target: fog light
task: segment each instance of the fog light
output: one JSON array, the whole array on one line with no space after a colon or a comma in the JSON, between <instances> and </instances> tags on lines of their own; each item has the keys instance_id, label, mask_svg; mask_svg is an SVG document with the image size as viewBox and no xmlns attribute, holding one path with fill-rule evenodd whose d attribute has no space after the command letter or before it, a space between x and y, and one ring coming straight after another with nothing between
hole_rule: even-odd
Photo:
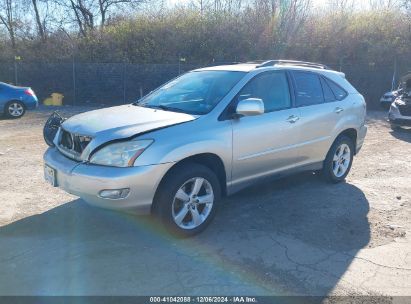
<instances>
[{"instance_id":1,"label":"fog light","mask_svg":"<svg viewBox=\"0 0 411 304\"><path fill-rule=\"evenodd\" d=\"M100 191L99 195L101 198L110 199L122 199L127 197L130 191L130 189L128 188L123 188L125 189L120 189L104 190Z\"/></svg>"}]
</instances>

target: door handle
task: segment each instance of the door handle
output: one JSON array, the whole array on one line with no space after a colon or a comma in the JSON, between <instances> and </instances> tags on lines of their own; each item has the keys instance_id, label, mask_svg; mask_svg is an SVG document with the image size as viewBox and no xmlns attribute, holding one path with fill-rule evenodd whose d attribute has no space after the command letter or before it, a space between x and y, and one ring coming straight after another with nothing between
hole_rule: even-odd
<instances>
[{"instance_id":1,"label":"door handle","mask_svg":"<svg viewBox=\"0 0 411 304\"><path fill-rule=\"evenodd\" d=\"M344 111L344 109L340 107L338 107L335 109L335 113L339 114Z\"/></svg>"},{"instance_id":2,"label":"door handle","mask_svg":"<svg viewBox=\"0 0 411 304\"><path fill-rule=\"evenodd\" d=\"M300 118L298 116L292 115L288 117L286 121L290 123L296 123Z\"/></svg>"}]
</instances>

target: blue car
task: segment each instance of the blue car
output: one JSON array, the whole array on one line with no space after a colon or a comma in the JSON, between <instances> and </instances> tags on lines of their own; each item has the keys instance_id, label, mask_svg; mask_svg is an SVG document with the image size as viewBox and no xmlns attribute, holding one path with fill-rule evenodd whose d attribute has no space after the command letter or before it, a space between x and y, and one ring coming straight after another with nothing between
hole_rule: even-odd
<instances>
[{"instance_id":1,"label":"blue car","mask_svg":"<svg viewBox=\"0 0 411 304\"><path fill-rule=\"evenodd\" d=\"M35 109L38 105L38 100L35 94L31 88L27 87L21 87L15 86L0 82L0 113L10 118L20 118L24 115L27 110Z\"/></svg>"}]
</instances>

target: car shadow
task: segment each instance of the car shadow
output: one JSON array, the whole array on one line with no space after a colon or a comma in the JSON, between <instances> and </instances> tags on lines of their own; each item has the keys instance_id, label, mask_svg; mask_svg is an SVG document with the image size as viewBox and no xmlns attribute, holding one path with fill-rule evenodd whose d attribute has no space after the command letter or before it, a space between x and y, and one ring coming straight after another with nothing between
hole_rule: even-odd
<instances>
[{"instance_id":1,"label":"car shadow","mask_svg":"<svg viewBox=\"0 0 411 304\"><path fill-rule=\"evenodd\" d=\"M358 251L367 246L370 239L370 229L367 217L369 209L368 201L361 190L350 184L326 185L313 173L306 173L252 187L224 200L215 221L201 235L188 239L177 239L170 236L150 217L129 215L88 206L80 199L67 203L43 213L22 219L0 228L0 295L218 295L316 295L323 296L329 294L341 279Z\"/></svg>"},{"instance_id":2,"label":"car shadow","mask_svg":"<svg viewBox=\"0 0 411 304\"><path fill-rule=\"evenodd\" d=\"M390 134L397 139L410 143L411 143L411 128L404 128L400 127L393 130L390 133Z\"/></svg>"},{"instance_id":3,"label":"car shadow","mask_svg":"<svg viewBox=\"0 0 411 304\"><path fill-rule=\"evenodd\" d=\"M9 120L16 120L14 119L9 117L3 114L0 114L0 121Z\"/></svg>"}]
</instances>

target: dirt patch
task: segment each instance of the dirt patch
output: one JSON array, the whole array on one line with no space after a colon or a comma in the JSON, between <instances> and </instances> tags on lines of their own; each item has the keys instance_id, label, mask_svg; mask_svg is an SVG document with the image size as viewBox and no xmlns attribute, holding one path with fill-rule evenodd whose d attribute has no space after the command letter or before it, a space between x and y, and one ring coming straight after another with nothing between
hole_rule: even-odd
<instances>
[{"instance_id":1,"label":"dirt patch","mask_svg":"<svg viewBox=\"0 0 411 304\"><path fill-rule=\"evenodd\" d=\"M405 237L410 228L411 192L411 130L400 130L395 132L390 129L383 112L370 112L368 118L369 130L364 147L360 153L355 159L351 173L347 178L347 182L358 186L365 193L370 206L368 214L371 236L368 246L371 247L383 245L397 238ZM49 188L43 181L42 173L42 155L47 147L42 136L42 128L49 115L56 109L64 116L69 117L76 114L93 109L89 107L63 107L61 108L42 108L33 112L28 112L26 116L19 120L0 119L0 165L2 169L2 176L8 176L0 181L0 199L7 204L2 206L2 211L0 217L0 226L30 215L42 212L74 198L58 189ZM257 186L259 195L264 196L264 185ZM340 188L337 199L345 196L344 190ZM272 188L270 183L267 190L269 195ZM279 183L288 184L286 180ZM253 191L251 187L247 192Z\"/></svg>"},{"instance_id":2,"label":"dirt patch","mask_svg":"<svg viewBox=\"0 0 411 304\"><path fill-rule=\"evenodd\" d=\"M368 117L369 131L363 148L356 158L346 182L335 185L325 184L319 176L310 172L254 186L226 199L215 220L209 228L197 237L187 240L169 240L141 219L87 206L81 200L43 182L43 153L47 148L42 136L43 125L53 109L41 108L18 120L0 119L0 249L0 260L4 275L0 274L0 294L36 294L40 291L46 294L91 294L95 295L174 294L286 294L341 295L374 294L411 295L409 272L411 268L411 130L391 131L384 112L370 112ZM92 109L63 107L61 111L64 117ZM81 282L84 277L89 278L87 291L80 286L71 288L73 282ZM45 263L53 266L38 272L38 265ZM73 269L80 272L61 274L64 269Z\"/></svg>"}]
</instances>

